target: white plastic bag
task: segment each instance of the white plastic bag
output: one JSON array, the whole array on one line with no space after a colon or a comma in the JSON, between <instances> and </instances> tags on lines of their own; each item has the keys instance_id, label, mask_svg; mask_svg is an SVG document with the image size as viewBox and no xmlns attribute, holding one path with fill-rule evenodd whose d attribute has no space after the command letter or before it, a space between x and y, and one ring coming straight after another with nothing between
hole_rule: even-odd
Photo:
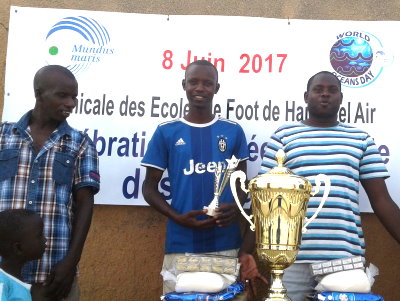
<instances>
[{"instance_id":1,"label":"white plastic bag","mask_svg":"<svg viewBox=\"0 0 400 301\"><path fill-rule=\"evenodd\" d=\"M178 275L176 284L175 291L179 293L188 292L211 293L215 293L220 291L224 289L236 281L236 277L231 275L206 272L183 272Z\"/></svg>"},{"instance_id":2,"label":"white plastic bag","mask_svg":"<svg viewBox=\"0 0 400 301\"><path fill-rule=\"evenodd\" d=\"M329 274L324 276L318 284L315 289L321 292L327 291L344 292L365 293L369 293L371 290L371 284L369 279L366 273L361 269L352 269L354 270L342 271L338 272Z\"/></svg>"},{"instance_id":3,"label":"white plastic bag","mask_svg":"<svg viewBox=\"0 0 400 301\"><path fill-rule=\"evenodd\" d=\"M379 275L379 270L376 266L371 263L366 269L366 274L369 280L371 287L373 286L375 280L374 278Z\"/></svg>"}]
</instances>

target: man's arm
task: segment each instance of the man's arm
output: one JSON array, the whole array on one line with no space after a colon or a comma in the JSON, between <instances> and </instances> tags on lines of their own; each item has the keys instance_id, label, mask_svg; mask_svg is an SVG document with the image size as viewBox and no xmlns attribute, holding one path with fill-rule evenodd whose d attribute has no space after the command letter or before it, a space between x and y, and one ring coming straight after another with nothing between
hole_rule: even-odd
<instances>
[{"instance_id":1,"label":"man's arm","mask_svg":"<svg viewBox=\"0 0 400 301\"><path fill-rule=\"evenodd\" d=\"M261 275L256 264L256 262L252 254L254 253L255 245L255 232L251 230L249 226L246 221L246 223L243 238L243 242L238 254L240 265L240 280L245 281L246 285L246 289L249 293L249 299L254 300L257 294L255 280L259 279L267 285L269 284L267 278Z\"/></svg>"},{"instance_id":2,"label":"man's arm","mask_svg":"<svg viewBox=\"0 0 400 301\"><path fill-rule=\"evenodd\" d=\"M242 243L241 247L239 251L239 257L244 254L253 254L255 249L255 231L252 231L247 221L246 220L245 228L244 230Z\"/></svg>"},{"instance_id":3,"label":"man's arm","mask_svg":"<svg viewBox=\"0 0 400 301\"><path fill-rule=\"evenodd\" d=\"M69 250L67 254L52 270L46 282L48 296L53 300L58 300L64 297L68 296L74 279L76 274L76 269L80 260L86 238L90 227L92 216L94 200L94 194L91 187L83 187L73 193L73 197L76 204L76 207L74 211L74 216L71 240Z\"/></svg>"},{"instance_id":4,"label":"man's arm","mask_svg":"<svg viewBox=\"0 0 400 301\"><path fill-rule=\"evenodd\" d=\"M150 205L162 214L164 215L178 224L189 228L200 229L215 227L216 223L216 218L210 218L203 220L197 220L197 217L206 213L206 210L194 210L181 214L174 210L162 196L158 189L158 185L163 175L163 171L151 167L147 167L146 175L143 183L142 192L145 200Z\"/></svg>"},{"instance_id":5,"label":"man's arm","mask_svg":"<svg viewBox=\"0 0 400 301\"><path fill-rule=\"evenodd\" d=\"M396 203L394 202L389 194L384 178L374 178L370 179L362 180L361 183L365 190L367 194L371 204L372 208L379 219L386 229L399 244L400 242L400 210Z\"/></svg>"}]
</instances>

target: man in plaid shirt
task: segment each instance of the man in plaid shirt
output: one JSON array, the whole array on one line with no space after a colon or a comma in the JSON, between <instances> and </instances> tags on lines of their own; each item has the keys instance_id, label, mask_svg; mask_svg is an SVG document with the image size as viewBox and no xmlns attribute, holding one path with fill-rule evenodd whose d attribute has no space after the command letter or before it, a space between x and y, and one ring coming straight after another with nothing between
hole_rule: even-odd
<instances>
[{"instance_id":1,"label":"man in plaid shirt","mask_svg":"<svg viewBox=\"0 0 400 301\"><path fill-rule=\"evenodd\" d=\"M15 208L23 208L35 211L44 219L44 234L47 239L47 246L44 256L39 260L30 262L24 266L22 273L23 281L30 283L43 283L46 288L46 294L49 300L79 300L79 290L76 279L77 267L91 222L94 196L99 191L100 181L97 152L94 145L88 136L70 127L66 120L76 105L78 89L78 84L73 74L66 68L56 65L50 65L39 69L34 78L34 89L36 101L34 109L28 112L16 123L0 123L0 211Z\"/></svg>"}]
</instances>

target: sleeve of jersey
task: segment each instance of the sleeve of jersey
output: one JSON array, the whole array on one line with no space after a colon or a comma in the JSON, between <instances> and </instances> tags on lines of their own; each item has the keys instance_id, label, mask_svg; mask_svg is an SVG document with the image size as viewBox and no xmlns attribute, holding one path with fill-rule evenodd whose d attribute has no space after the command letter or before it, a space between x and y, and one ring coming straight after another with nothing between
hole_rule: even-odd
<instances>
[{"instance_id":1,"label":"sleeve of jersey","mask_svg":"<svg viewBox=\"0 0 400 301\"><path fill-rule=\"evenodd\" d=\"M237 142L237 146L234 155L242 161L244 160L248 160L249 158L249 151L245 134L243 130L239 124L239 129L237 135L238 139Z\"/></svg>"},{"instance_id":2,"label":"sleeve of jersey","mask_svg":"<svg viewBox=\"0 0 400 301\"><path fill-rule=\"evenodd\" d=\"M151 139L149 143L145 154L141 162L141 165L147 167L152 167L160 170L164 170L167 168L168 158L168 151L164 136L163 135L160 126L158 126Z\"/></svg>"},{"instance_id":3,"label":"sleeve of jersey","mask_svg":"<svg viewBox=\"0 0 400 301\"><path fill-rule=\"evenodd\" d=\"M278 136L275 132L271 137L267 144L267 147L262 159L261 167L259 173L259 174L263 174L267 172L274 167L278 165L277 164L275 157L276 152L280 149L283 148L283 144Z\"/></svg>"},{"instance_id":4,"label":"sleeve of jersey","mask_svg":"<svg viewBox=\"0 0 400 301\"><path fill-rule=\"evenodd\" d=\"M75 189L77 189L88 186L92 187L95 194L99 191L100 187L100 182L99 163L98 154L96 150L95 146L88 136L84 138L86 138L82 145L82 151L80 151L75 163L75 172L74 183Z\"/></svg>"},{"instance_id":5,"label":"sleeve of jersey","mask_svg":"<svg viewBox=\"0 0 400 301\"><path fill-rule=\"evenodd\" d=\"M374 178L387 178L390 176L386 167L383 161L379 151L372 137L368 136L365 141L366 145L365 151L361 159L360 164L360 179L362 180Z\"/></svg>"}]
</instances>

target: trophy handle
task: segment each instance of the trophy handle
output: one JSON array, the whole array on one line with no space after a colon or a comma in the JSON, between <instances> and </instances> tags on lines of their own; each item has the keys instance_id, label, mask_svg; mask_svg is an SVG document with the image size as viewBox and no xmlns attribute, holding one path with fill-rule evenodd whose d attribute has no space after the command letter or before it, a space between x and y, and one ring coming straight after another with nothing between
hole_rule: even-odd
<instances>
[{"instance_id":1,"label":"trophy handle","mask_svg":"<svg viewBox=\"0 0 400 301\"><path fill-rule=\"evenodd\" d=\"M240 186L243 191L247 193L249 192L245 185L246 176L244 172L239 170L240 171L237 171L233 172L230 178L230 185L233 196L239 209L241 213L246 219L250 224L250 229L255 232L255 225L251 220L253 217L253 215L247 215L242 206L239 200L236 189L236 179L239 178L240 180Z\"/></svg>"},{"instance_id":2,"label":"trophy handle","mask_svg":"<svg viewBox=\"0 0 400 301\"><path fill-rule=\"evenodd\" d=\"M307 226L316 218L323 206L329 194L331 185L330 178L326 175L322 174L318 174L316 178L315 179L316 186L315 187L315 191L311 194L312 196L316 195L319 191L320 185L321 185L321 181L323 181L325 187L323 196L319 205L316 211L311 218L307 219L306 217L305 221L306 220L305 226L304 224L302 231L304 234L307 230Z\"/></svg>"}]
</instances>

